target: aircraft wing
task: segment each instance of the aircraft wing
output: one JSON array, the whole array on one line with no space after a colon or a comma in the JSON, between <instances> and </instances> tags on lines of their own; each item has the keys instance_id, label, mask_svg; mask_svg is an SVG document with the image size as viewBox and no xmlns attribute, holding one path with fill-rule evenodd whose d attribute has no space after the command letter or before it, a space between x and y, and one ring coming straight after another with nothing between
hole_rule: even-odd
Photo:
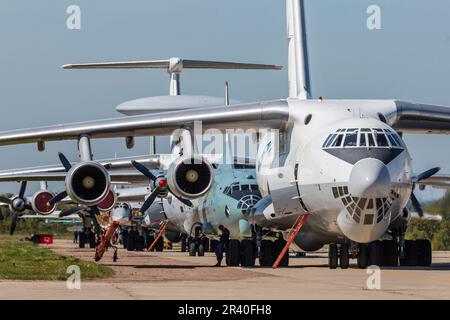
<instances>
[{"instance_id":1,"label":"aircraft wing","mask_svg":"<svg viewBox=\"0 0 450 320\"><path fill-rule=\"evenodd\" d=\"M283 129L289 118L289 108L286 100L279 100L268 102L261 102L228 106L221 106L151 114L75 123L54 125L46 127L0 132L0 145L7 145L65 140L77 140L82 135L87 135L92 139L144 136L171 135L174 130L184 127L198 121L202 121L202 130L204 131L210 128L221 129L235 128L239 129L258 128L268 128Z\"/></svg>"},{"instance_id":2,"label":"aircraft wing","mask_svg":"<svg viewBox=\"0 0 450 320\"><path fill-rule=\"evenodd\" d=\"M425 104L402 101L394 101L395 105L395 111L387 115L386 118L389 124L395 129L402 132L411 133L446 134L450 134L450 107L437 105Z\"/></svg>"},{"instance_id":3,"label":"aircraft wing","mask_svg":"<svg viewBox=\"0 0 450 320\"><path fill-rule=\"evenodd\" d=\"M434 188L449 189L450 189L450 175L435 175L427 179L423 180L417 183L421 186L430 186Z\"/></svg>"},{"instance_id":4,"label":"aircraft wing","mask_svg":"<svg viewBox=\"0 0 450 320\"><path fill-rule=\"evenodd\" d=\"M60 212L61 211L55 211L55 212L49 215L30 215L32 214L24 215L20 216L20 219L39 219L58 220L81 220L80 216L77 214L73 214L68 216L62 217L59 216Z\"/></svg>"},{"instance_id":5,"label":"aircraft wing","mask_svg":"<svg viewBox=\"0 0 450 320\"><path fill-rule=\"evenodd\" d=\"M0 182L8 182L35 181L64 181L66 176L66 172L39 172L35 173L20 173L4 174L0 176ZM136 170L130 170L111 170L109 171L112 183L115 184L148 184L148 179Z\"/></svg>"}]
</instances>

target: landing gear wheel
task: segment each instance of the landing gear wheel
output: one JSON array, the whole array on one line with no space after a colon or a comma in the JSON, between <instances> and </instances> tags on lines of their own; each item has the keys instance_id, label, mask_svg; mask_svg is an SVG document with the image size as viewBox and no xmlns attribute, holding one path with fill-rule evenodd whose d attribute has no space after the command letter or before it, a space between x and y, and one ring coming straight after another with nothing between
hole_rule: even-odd
<instances>
[{"instance_id":1,"label":"landing gear wheel","mask_svg":"<svg viewBox=\"0 0 450 320\"><path fill-rule=\"evenodd\" d=\"M382 246L381 241L375 241L369 244L369 265L380 266L382 265L383 261L383 250Z\"/></svg>"},{"instance_id":2,"label":"landing gear wheel","mask_svg":"<svg viewBox=\"0 0 450 320\"><path fill-rule=\"evenodd\" d=\"M143 251L145 246L145 240L143 236L138 236L140 235L136 236L136 249L134 250L139 251Z\"/></svg>"},{"instance_id":3,"label":"landing gear wheel","mask_svg":"<svg viewBox=\"0 0 450 320\"><path fill-rule=\"evenodd\" d=\"M398 265L399 254L397 242L394 240L383 240L382 243L383 258L383 262L382 264L383 266L392 267L397 267Z\"/></svg>"},{"instance_id":4,"label":"landing gear wheel","mask_svg":"<svg viewBox=\"0 0 450 320\"><path fill-rule=\"evenodd\" d=\"M357 264L359 269L366 269L369 264L369 258L368 245L364 244L360 244L359 247L359 251L357 257Z\"/></svg>"},{"instance_id":5,"label":"landing gear wheel","mask_svg":"<svg viewBox=\"0 0 450 320\"><path fill-rule=\"evenodd\" d=\"M162 236L161 236L156 243L154 248L156 252L163 252L164 248L164 240Z\"/></svg>"},{"instance_id":6,"label":"landing gear wheel","mask_svg":"<svg viewBox=\"0 0 450 320\"><path fill-rule=\"evenodd\" d=\"M281 253L285 246L287 242L287 241L283 239L279 239L274 242L274 259L277 259L278 257ZM289 264L289 252L286 252L279 264L280 267L287 267Z\"/></svg>"},{"instance_id":7,"label":"landing gear wheel","mask_svg":"<svg viewBox=\"0 0 450 320\"><path fill-rule=\"evenodd\" d=\"M430 241L425 239L419 239L421 240L416 240L417 253L418 257L418 265L424 267L430 267L432 263L432 249Z\"/></svg>"},{"instance_id":8,"label":"landing gear wheel","mask_svg":"<svg viewBox=\"0 0 450 320\"><path fill-rule=\"evenodd\" d=\"M226 264L229 266L239 266L240 264L240 242L237 240L229 240L228 246L226 254Z\"/></svg>"},{"instance_id":9,"label":"landing gear wheel","mask_svg":"<svg viewBox=\"0 0 450 320\"><path fill-rule=\"evenodd\" d=\"M183 236L181 240L181 252L186 252L187 250L187 241L186 237Z\"/></svg>"},{"instance_id":10,"label":"landing gear wheel","mask_svg":"<svg viewBox=\"0 0 450 320\"><path fill-rule=\"evenodd\" d=\"M404 259L400 259L400 265L403 266L417 266L418 264L418 252L417 248L416 241L412 240L405 240L405 250Z\"/></svg>"},{"instance_id":11,"label":"landing gear wheel","mask_svg":"<svg viewBox=\"0 0 450 320\"><path fill-rule=\"evenodd\" d=\"M256 247L255 243L251 240L243 240L242 242L241 240L240 252L241 256L240 258L242 267L253 267L255 264L255 258L256 260L255 253L255 247Z\"/></svg>"},{"instance_id":12,"label":"landing gear wheel","mask_svg":"<svg viewBox=\"0 0 450 320\"><path fill-rule=\"evenodd\" d=\"M197 252L198 256L204 256L205 254L205 248L203 243L202 242L198 245L198 249Z\"/></svg>"},{"instance_id":13,"label":"landing gear wheel","mask_svg":"<svg viewBox=\"0 0 450 320\"><path fill-rule=\"evenodd\" d=\"M203 237L202 242L204 248L204 252L209 252L210 250L210 239L206 238L208 237Z\"/></svg>"},{"instance_id":14,"label":"landing gear wheel","mask_svg":"<svg viewBox=\"0 0 450 320\"><path fill-rule=\"evenodd\" d=\"M196 256L196 243L193 241L191 241L189 245L189 256Z\"/></svg>"},{"instance_id":15,"label":"landing gear wheel","mask_svg":"<svg viewBox=\"0 0 450 320\"><path fill-rule=\"evenodd\" d=\"M274 262L273 251L273 242L269 240L262 240L261 243L261 255L259 259L260 266L265 267L272 267Z\"/></svg>"},{"instance_id":16,"label":"landing gear wheel","mask_svg":"<svg viewBox=\"0 0 450 320\"><path fill-rule=\"evenodd\" d=\"M340 248L339 257L339 262L341 269L348 269L350 261L349 248L347 243L343 243L345 244L341 244Z\"/></svg>"},{"instance_id":17,"label":"landing gear wheel","mask_svg":"<svg viewBox=\"0 0 450 320\"><path fill-rule=\"evenodd\" d=\"M338 248L336 244L331 244L329 245L328 258L328 265L330 269L336 269L338 265Z\"/></svg>"},{"instance_id":18,"label":"landing gear wheel","mask_svg":"<svg viewBox=\"0 0 450 320\"><path fill-rule=\"evenodd\" d=\"M133 234L131 234L128 236L127 247L127 251L134 251L136 248L135 242L135 238Z\"/></svg>"}]
</instances>

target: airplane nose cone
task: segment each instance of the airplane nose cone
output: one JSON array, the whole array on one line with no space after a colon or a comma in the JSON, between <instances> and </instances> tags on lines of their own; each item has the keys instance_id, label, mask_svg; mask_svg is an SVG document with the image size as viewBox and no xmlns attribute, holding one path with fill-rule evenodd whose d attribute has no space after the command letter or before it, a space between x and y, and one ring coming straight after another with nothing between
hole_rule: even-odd
<instances>
[{"instance_id":1,"label":"airplane nose cone","mask_svg":"<svg viewBox=\"0 0 450 320\"><path fill-rule=\"evenodd\" d=\"M369 158L358 161L354 166L351 172L349 183L349 190L354 197L371 198L381 198L385 197L389 194L391 187L391 178L388 169L384 163L376 159Z\"/></svg>"}]
</instances>

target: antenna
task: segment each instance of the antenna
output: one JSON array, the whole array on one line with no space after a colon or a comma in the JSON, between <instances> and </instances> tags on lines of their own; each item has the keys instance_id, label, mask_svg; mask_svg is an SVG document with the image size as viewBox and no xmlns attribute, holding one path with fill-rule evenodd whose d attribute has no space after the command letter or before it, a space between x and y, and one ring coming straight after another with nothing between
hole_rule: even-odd
<instances>
[{"instance_id":1,"label":"antenna","mask_svg":"<svg viewBox=\"0 0 450 320\"><path fill-rule=\"evenodd\" d=\"M229 90L229 83L227 80L225 83L225 105L228 106L230 105Z\"/></svg>"}]
</instances>

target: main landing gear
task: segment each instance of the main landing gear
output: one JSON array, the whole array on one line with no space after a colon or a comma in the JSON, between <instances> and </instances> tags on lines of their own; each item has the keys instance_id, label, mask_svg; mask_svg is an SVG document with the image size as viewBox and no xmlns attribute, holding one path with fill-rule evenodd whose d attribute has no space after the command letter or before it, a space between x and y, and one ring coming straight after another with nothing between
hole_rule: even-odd
<instances>
[{"instance_id":1,"label":"main landing gear","mask_svg":"<svg viewBox=\"0 0 450 320\"><path fill-rule=\"evenodd\" d=\"M248 239L240 241L238 240L230 240L228 246L226 253L226 264L229 266L255 267L256 263L256 259L259 258L259 265L262 267L272 267L278 257L286 244L286 241L280 233L277 240L264 240L258 241ZM289 255L290 254L286 253L278 266L282 267L287 267L289 264Z\"/></svg>"},{"instance_id":2,"label":"main landing gear","mask_svg":"<svg viewBox=\"0 0 450 320\"><path fill-rule=\"evenodd\" d=\"M377 241L367 244L360 244L357 259L358 268L366 268L372 265L383 267L413 266L428 267L432 265L432 250L430 240L421 239L419 240L404 240L402 245L395 240L389 240Z\"/></svg>"},{"instance_id":3,"label":"main landing gear","mask_svg":"<svg viewBox=\"0 0 450 320\"><path fill-rule=\"evenodd\" d=\"M339 265L342 269L348 269L350 260L349 244L345 243L339 245L334 243L333 243L329 245L328 256L328 264L330 269L337 269Z\"/></svg>"}]
</instances>

